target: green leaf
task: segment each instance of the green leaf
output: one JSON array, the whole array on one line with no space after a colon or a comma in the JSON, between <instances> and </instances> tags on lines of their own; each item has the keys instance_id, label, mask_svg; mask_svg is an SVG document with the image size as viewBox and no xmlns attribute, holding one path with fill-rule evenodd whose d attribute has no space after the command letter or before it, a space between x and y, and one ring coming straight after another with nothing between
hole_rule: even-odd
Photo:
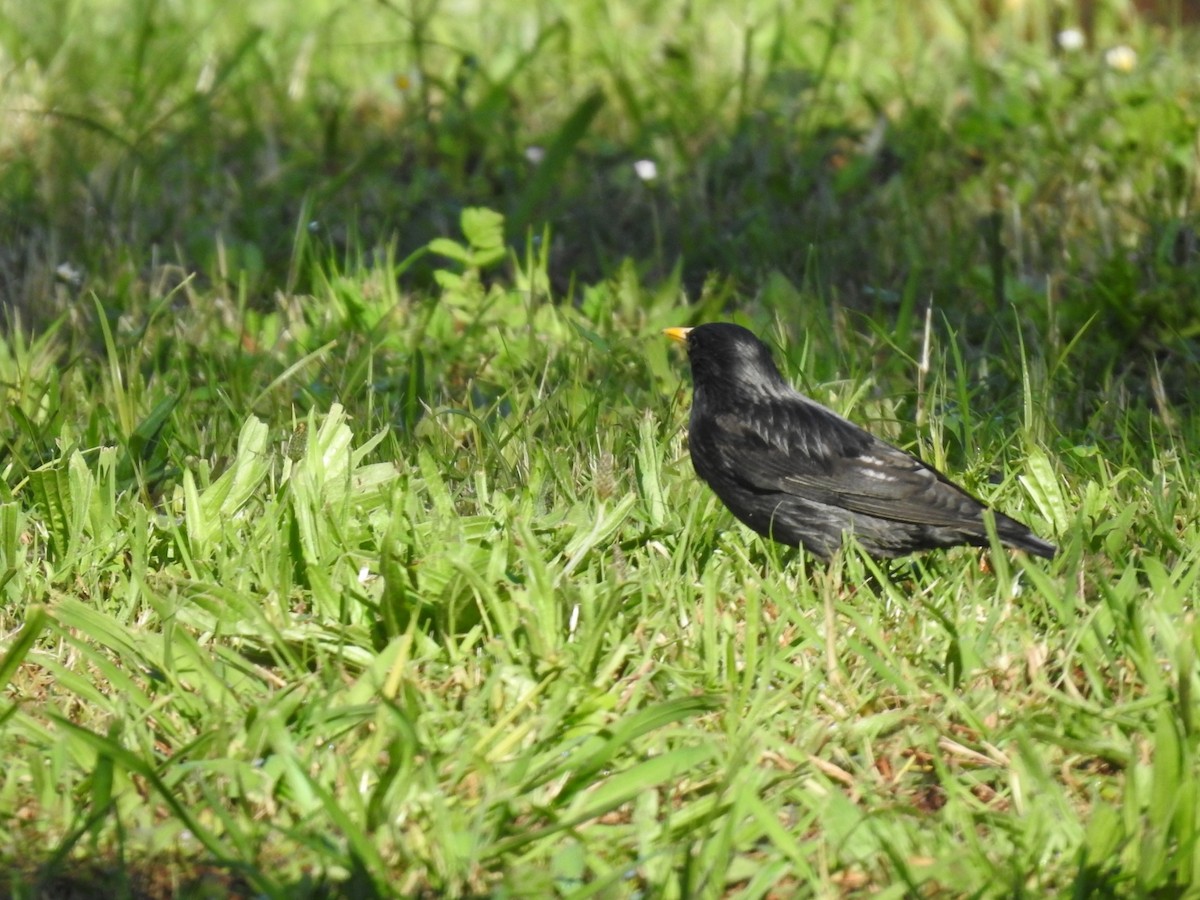
<instances>
[{"instance_id":1,"label":"green leaf","mask_svg":"<svg viewBox=\"0 0 1200 900\"><path fill-rule=\"evenodd\" d=\"M34 501L43 513L51 550L55 558L60 560L67 556L73 533L72 524L75 519L75 507L72 495L68 467L65 460L57 459L29 473L29 489Z\"/></svg>"},{"instance_id":2,"label":"green leaf","mask_svg":"<svg viewBox=\"0 0 1200 900\"><path fill-rule=\"evenodd\" d=\"M429 242L428 249L433 253L464 264L469 266L473 257L469 248L447 238L435 238Z\"/></svg>"},{"instance_id":3,"label":"green leaf","mask_svg":"<svg viewBox=\"0 0 1200 900\"><path fill-rule=\"evenodd\" d=\"M647 411L642 417L639 423L639 441L637 453L639 479L643 500L650 524L657 529L665 523L667 516L667 507L659 475L659 469L662 463L662 450L656 434L655 423L652 413Z\"/></svg>"},{"instance_id":4,"label":"green leaf","mask_svg":"<svg viewBox=\"0 0 1200 900\"><path fill-rule=\"evenodd\" d=\"M1069 521L1066 502L1059 480L1049 459L1044 452L1039 449L1029 451L1026 461L1027 474L1020 476L1019 480L1026 489L1042 517L1047 520L1058 535L1067 532Z\"/></svg>"},{"instance_id":5,"label":"green leaf","mask_svg":"<svg viewBox=\"0 0 1200 900\"><path fill-rule=\"evenodd\" d=\"M488 208L474 207L465 208L460 217L462 231L472 249L476 251L493 252L497 250L503 252L505 246L504 235L504 215Z\"/></svg>"}]
</instances>

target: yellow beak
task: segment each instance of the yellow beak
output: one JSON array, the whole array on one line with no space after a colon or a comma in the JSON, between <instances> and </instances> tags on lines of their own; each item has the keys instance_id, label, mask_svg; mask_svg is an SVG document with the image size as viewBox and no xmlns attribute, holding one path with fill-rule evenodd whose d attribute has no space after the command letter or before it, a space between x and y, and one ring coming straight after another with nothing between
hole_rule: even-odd
<instances>
[{"instance_id":1,"label":"yellow beak","mask_svg":"<svg viewBox=\"0 0 1200 900\"><path fill-rule=\"evenodd\" d=\"M688 334L692 329L689 327L671 327L663 330L663 334L674 341L686 343Z\"/></svg>"}]
</instances>

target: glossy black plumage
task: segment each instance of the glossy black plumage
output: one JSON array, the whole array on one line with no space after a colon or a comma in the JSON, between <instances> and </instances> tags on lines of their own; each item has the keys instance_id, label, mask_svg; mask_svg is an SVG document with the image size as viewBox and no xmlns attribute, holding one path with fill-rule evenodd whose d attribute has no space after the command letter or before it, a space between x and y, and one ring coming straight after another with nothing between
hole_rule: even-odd
<instances>
[{"instance_id":1,"label":"glossy black plumage","mask_svg":"<svg viewBox=\"0 0 1200 900\"><path fill-rule=\"evenodd\" d=\"M739 520L759 533L786 545L801 546L825 560L840 547L847 532L873 557L896 557L917 551L963 544L986 546L985 505L919 459L888 444L793 389L780 375L766 346L747 329L728 323L712 323L689 329L666 329L667 335L686 344L695 386L689 428L690 453L695 470ZM996 532L1003 545L1052 559L1057 549L1010 517L993 510Z\"/></svg>"}]
</instances>

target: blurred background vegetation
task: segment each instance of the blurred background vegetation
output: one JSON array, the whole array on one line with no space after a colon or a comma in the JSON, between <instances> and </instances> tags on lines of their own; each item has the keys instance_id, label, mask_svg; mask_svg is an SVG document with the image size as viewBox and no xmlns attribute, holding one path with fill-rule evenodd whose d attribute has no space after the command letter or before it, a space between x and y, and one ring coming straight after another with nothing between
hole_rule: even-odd
<instances>
[{"instance_id":1,"label":"blurred background vegetation","mask_svg":"<svg viewBox=\"0 0 1200 900\"><path fill-rule=\"evenodd\" d=\"M212 4L156 0L48 0L44 4L0 3L0 105L0 292L27 324L55 315L87 289L119 308L195 277L265 306L278 291L311 291L312 262L406 259L405 286L420 288L434 267L420 252L435 236L455 234L462 208L482 205L506 213L509 239L517 248L549 227L551 275L559 300L577 300L572 286L602 279L628 258L651 281L678 277L691 297L718 278L750 298L775 276L829 300L908 327L924 303L963 321L1014 306L1022 316L1052 316L1066 338L1087 325L1125 366L1146 364L1133 350L1194 356L1200 313L1195 298L1200 256L1194 212L1199 81L1185 29L1172 25L1192 4L1108 2L926 0L897 9L883 2L681 2L454 4L437 0Z\"/></svg>"}]
</instances>

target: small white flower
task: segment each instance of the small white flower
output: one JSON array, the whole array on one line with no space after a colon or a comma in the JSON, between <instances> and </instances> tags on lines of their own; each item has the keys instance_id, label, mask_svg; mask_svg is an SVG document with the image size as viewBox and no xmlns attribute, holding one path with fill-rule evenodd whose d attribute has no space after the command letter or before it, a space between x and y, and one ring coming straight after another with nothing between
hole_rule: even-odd
<instances>
[{"instance_id":1,"label":"small white flower","mask_svg":"<svg viewBox=\"0 0 1200 900\"><path fill-rule=\"evenodd\" d=\"M1125 73L1132 71L1137 66L1137 54L1135 50L1127 45L1118 45L1107 50L1104 57L1107 65L1114 70Z\"/></svg>"},{"instance_id":2,"label":"small white flower","mask_svg":"<svg viewBox=\"0 0 1200 900\"><path fill-rule=\"evenodd\" d=\"M1059 47L1063 50L1069 52L1077 51L1083 48L1085 44L1085 37L1082 31L1076 28L1070 28L1059 32L1056 39Z\"/></svg>"},{"instance_id":3,"label":"small white flower","mask_svg":"<svg viewBox=\"0 0 1200 900\"><path fill-rule=\"evenodd\" d=\"M372 575L367 565L363 565L360 569L358 575L358 580L360 584L365 584L372 579Z\"/></svg>"},{"instance_id":4,"label":"small white flower","mask_svg":"<svg viewBox=\"0 0 1200 900\"><path fill-rule=\"evenodd\" d=\"M536 145L531 145L525 149L524 155L527 161L534 165L538 165L544 160L546 152L543 147Z\"/></svg>"},{"instance_id":5,"label":"small white flower","mask_svg":"<svg viewBox=\"0 0 1200 900\"><path fill-rule=\"evenodd\" d=\"M60 280L74 286L79 286L83 281L83 271L70 263L65 262L58 265L55 270L56 277Z\"/></svg>"},{"instance_id":6,"label":"small white flower","mask_svg":"<svg viewBox=\"0 0 1200 900\"><path fill-rule=\"evenodd\" d=\"M657 164L652 160L646 159L642 159L634 162L633 166L636 174L643 181L651 181L656 179L658 175Z\"/></svg>"}]
</instances>

